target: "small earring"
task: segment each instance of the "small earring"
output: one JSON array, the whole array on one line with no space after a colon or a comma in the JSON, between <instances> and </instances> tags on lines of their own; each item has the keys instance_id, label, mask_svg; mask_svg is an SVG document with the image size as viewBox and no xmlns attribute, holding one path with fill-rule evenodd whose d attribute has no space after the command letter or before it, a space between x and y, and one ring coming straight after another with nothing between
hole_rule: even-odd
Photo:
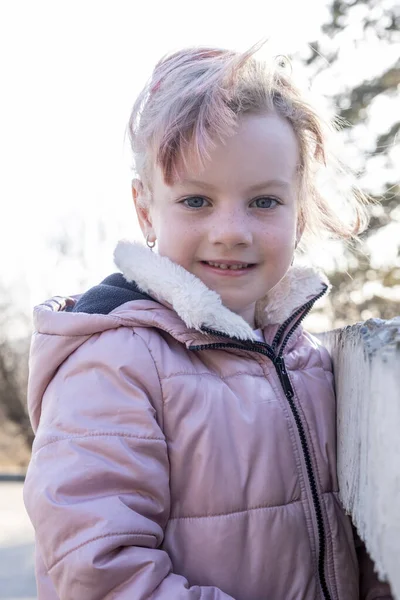
<instances>
[{"instance_id":1,"label":"small earring","mask_svg":"<svg viewBox=\"0 0 400 600\"><path fill-rule=\"evenodd\" d=\"M153 247L154 249L156 243L155 241L151 242L149 240L149 233L146 237L146 243L149 249L153 250Z\"/></svg>"}]
</instances>

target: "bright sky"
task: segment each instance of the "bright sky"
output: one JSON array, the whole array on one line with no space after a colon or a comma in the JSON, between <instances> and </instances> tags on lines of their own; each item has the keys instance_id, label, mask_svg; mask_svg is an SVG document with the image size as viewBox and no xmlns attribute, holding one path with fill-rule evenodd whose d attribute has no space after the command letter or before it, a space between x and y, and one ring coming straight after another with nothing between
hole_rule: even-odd
<instances>
[{"instance_id":1,"label":"bright sky","mask_svg":"<svg viewBox=\"0 0 400 600\"><path fill-rule=\"evenodd\" d=\"M0 81L1 88L0 132L0 193L2 213L0 224L0 282L19 282L20 290L25 287L22 307L26 308L52 294L66 294L81 291L79 282L85 280L85 265L58 263L57 251L49 245L64 230L79 243L82 238L81 219L86 225L84 240L86 263L91 269L90 285L113 270L112 251L118 237L140 238L130 196L129 156L124 148L124 136L130 110L136 95L148 77L154 64L163 54L180 46L209 44L244 49L263 37L271 37L277 53L292 53L303 43L319 37L319 27L325 16L325 3L320 0L309 0L305 3L292 0L248 0L237 5L230 0L181 1L95 0L3 0L0 4ZM96 240L98 220L106 220L106 240L99 246Z\"/></svg>"}]
</instances>

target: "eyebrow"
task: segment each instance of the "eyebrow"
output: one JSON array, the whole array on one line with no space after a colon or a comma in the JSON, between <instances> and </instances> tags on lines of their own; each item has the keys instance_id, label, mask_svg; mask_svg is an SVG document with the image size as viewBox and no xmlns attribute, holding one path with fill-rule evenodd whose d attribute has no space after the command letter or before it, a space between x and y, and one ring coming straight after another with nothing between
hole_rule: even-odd
<instances>
[{"instance_id":1,"label":"eyebrow","mask_svg":"<svg viewBox=\"0 0 400 600\"><path fill-rule=\"evenodd\" d=\"M279 179L272 179L267 181L258 183L253 185L249 187L247 191L252 192L257 190L264 189L270 187L280 187L286 189L290 187L290 183L287 181ZM216 187L206 182L190 179L185 179L179 181L178 185L183 186L188 185L192 185L213 190L217 189Z\"/></svg>"}]
</instances>

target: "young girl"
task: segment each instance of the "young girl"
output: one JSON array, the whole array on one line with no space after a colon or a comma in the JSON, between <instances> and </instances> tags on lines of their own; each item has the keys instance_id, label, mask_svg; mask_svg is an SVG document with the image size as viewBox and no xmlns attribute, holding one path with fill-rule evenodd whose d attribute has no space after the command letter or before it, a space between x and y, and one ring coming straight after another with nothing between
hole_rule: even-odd
<instances>
[{"instance_id":1,"label":"young girl","mask_svg":"<svg viewBox=\"0 0 400 600\"><path fill-rule=\"evenodd\" d=\"M37 535L37 578L39 600L231 600L345 600L390 598L388 587L378 582L362 545L356 552L351 523L341 507L338 495L335 447L335 402L330 357L317 340L302 329L301 322L329 287L324 277L310 269L291 266L296 246L315 233L327 232L343 238L358 234L366 212L358 196L352 199L353 223L346 223L317 190L315 175L326 159L322 122L282 68L257 61L252 51L242 54L216 49L185 49L161 61L132 111L130 133L138 178L133 181L133 195L140 224L148 246L121 241L114 256L120 270L80 297L53 300L35 309L35 328L30 361L29 408L36 437L25 487L25 502Z\"/></svg>"}]
</instances>

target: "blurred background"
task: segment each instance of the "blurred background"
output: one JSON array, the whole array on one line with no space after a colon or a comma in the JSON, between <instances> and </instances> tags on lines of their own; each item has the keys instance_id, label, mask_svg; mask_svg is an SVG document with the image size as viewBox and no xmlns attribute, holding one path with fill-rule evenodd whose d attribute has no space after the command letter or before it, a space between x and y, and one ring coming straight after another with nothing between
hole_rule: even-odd
<instances>
[{"instance_id":1,"label":"blurred background","mask_svg":"<svg viewBox=\"0 0 400 600\"><path fill-rule=\"evenodd\" d=\"M321 101L329 116L339 115L345 124L340 135L344 162L358 174L360 187L380 202L371 208L371 224L358 247L350 249L335 241L315 247L308 260L327 272L334 289L308 319L307 326L314 331L323 331L371 318L387 319L400 314L400 141L400 6L396 0L314 0L248 1L239 9L229 1L204 0L200 3L176 0L160 2L70 0L67 4L54 0L2 0L0 7L0 200L1 204L0 239L0 532L0 598L35 598L32 570L32 534L22 510L21 483L4 481L24 474L29 459L32 435L26 411L27 360L33 306L51 296L80 293L114 271L112 256L114 246L121 237L141 239L130 196L130 157L126 141L126 126L134 100L160 56L184 45L214 45L243 50L265 37L274 53L290 56L293 69Z\"/></svg>"}]
</instances>

